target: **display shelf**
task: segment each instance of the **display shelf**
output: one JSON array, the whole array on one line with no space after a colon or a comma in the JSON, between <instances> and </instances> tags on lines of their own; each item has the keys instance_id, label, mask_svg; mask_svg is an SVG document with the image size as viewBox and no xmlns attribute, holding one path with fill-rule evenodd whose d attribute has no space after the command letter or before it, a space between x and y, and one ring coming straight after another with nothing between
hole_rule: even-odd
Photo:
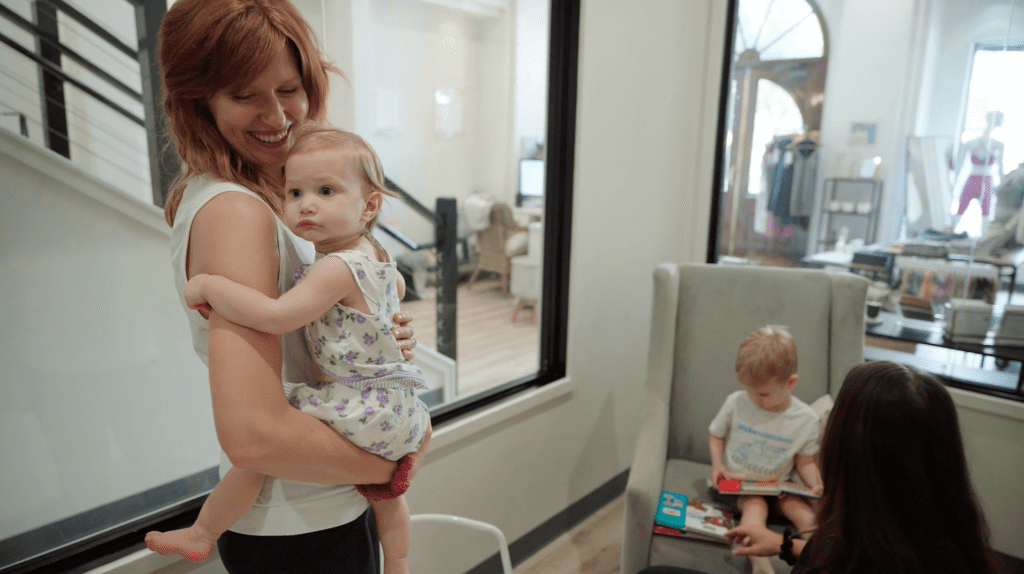
<instances>
[{"instance_id":1,"label":"display shelf","mask_svg":"<svg viewBox=\"0 0 1024 574\"><path fill-rule=\"evenodd\" d=\"M819 222L815 252L825 251L834 248L837 238L845 226L847 230L847 242L857 239L862 239L866 245L872 243L876 235L881 198L882 181L875 179L845 178L829 178L825 180L823 200L818 213Z\"/></svg>"}]
</instances>

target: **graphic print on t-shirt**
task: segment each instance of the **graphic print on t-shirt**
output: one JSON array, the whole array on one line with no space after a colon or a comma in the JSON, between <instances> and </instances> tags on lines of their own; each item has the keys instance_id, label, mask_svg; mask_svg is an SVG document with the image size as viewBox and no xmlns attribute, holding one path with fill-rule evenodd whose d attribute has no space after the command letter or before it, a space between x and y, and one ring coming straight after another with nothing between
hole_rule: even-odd
<instances>
[{"instance_id":1,"label":"graphic print on t-shirt","mask_svg":"<svg viewBox=\"0 0 1024 574\"><path fill-rule=\"evenodd\" d=\"M734 428L736 436L731 438L736 441L737 448L733 449L731 455L732 461L746 469L753 474L750 478L778 478L788 461L787 453L794 440L755 429L739 422Z\"/></svg>"}]
</instances>

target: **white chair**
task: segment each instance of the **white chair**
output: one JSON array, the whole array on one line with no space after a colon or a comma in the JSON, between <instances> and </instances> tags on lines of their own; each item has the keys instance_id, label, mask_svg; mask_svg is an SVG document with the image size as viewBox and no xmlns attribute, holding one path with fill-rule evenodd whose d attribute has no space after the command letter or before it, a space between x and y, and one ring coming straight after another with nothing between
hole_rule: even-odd
<instances>
[{"instance_id":1,"label":"white chair","mask_svg":"<svg viewBox=\"0 0 1024 574\"><path fill-rule=\"evenodd\" d=\"M529 224L528 230L527 251L525 255L511 258L511 270L510 293L518 299L512 318L513 322L517 320L519 313L528 306L533 312L533 322L536 323L537 309L541 295L542 282L543 226L539 221Z\"/></svg>"},{"instance_id":2,"label":"white chair","mask_svg":"<svg viewBox=\"0 0 1024 574\"><path fill-rule=\"evenodd\" d=\"M468 528L490 533L497 539L502 567L504 574L513 574L512 566L507 541L502 531L495 526L488 523L451 515L439 514L415 514L410 517L411 523L437 523L463 526ZM383 569L383 555L381 550L381 564Z\"/></svg>"}]
</instances>

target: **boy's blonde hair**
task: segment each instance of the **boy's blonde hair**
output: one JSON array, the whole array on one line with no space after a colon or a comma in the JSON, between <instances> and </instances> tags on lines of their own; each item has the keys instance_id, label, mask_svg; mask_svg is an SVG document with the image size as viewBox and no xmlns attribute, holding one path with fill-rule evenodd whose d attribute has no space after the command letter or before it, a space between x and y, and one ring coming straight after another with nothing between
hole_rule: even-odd
<instances>
[{"instance_id":1,"label":"boy's blonde hair","mask_svg":"<svg viewBox=\"0 0 1024 574\"><path fill-rule=\"evenodd\" d=\"M784 382L797 372L797 352L794 339L785 326L778 325L767 325L748 334L739 345L735 365L738 380L744 384L766 381Z\"/></svg>"}]
</instances>

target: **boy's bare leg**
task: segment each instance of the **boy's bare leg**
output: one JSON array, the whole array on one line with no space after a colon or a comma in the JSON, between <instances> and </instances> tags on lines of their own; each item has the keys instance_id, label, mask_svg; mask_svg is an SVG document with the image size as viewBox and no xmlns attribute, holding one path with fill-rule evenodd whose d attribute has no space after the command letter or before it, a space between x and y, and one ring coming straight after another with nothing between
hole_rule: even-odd
<instances>
[{"instance_id":1,"label":"boy's bare leg","mask_svg":"<svg viewBox=\"0 0 1024 574\"><path fill-rule=\"evenodd\" d=\"M764 497L760 496L740 496L738 500L738 505L741 513L740 524L745 526L749 525L756 526L765 527L767 522L768 510L768 504ZM774 570L771 565L767 557L757 556L749 556L753 574L774 574Z\"/></svg>"},{"instance_id":2,"label":"boy's bare leg","mask_svg":"<svg viewBox=\"0 0 1024 574\"><path fill-rule=\"evenodd\" d=\"M778 503L778 510L788 519L794 524L799 532L804 533L816 529L816 520L814 511L806 499L797 495L787 495L779 498Z\"/></svg>"},{"instance_id":3,"label":"boy's bare leg","mask_svg":"<svg viewBox=\"0 0 1024 574\"><path fill-rule=\"evenodd\" d=\"M203 505L195 523L191 527L167 532L152 531L146 534L145 541L150 550L165 555L177 555L195 562L200 562L208 558L218 538L252 506L262 487L264 480L264 475L235 467L228 471L211 493Z\"/></svg>"},{"instance_id":4,"label":"boy's bare leg","mask_svg":"<svg viewBox=\"0 0 1024 574\"><path fill-rule=\"evenodd\" d=\"M384 552L384 574L409 574L408 557L410 541L410 514L404 496L396 498L376 501L370 501L375 517L379 538Z\"/></svg>"}]
</instances>

